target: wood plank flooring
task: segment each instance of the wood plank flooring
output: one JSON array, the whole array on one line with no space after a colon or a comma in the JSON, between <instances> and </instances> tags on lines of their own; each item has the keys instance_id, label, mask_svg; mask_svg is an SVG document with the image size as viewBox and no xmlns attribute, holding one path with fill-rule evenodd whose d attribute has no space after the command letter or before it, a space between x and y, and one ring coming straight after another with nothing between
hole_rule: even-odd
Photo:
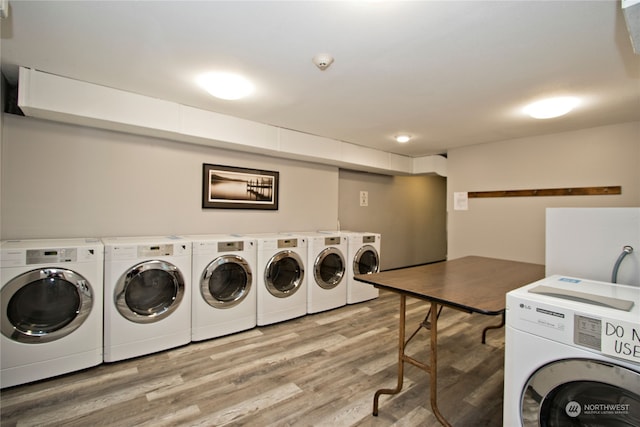
<instances>
[{"instance_id":1,"label":"wood plank flooring","mask_svg":"<svg viewBox=\"0 0 640 427\"><path fill-rule=\"evenodd\" d=\"M378 417L371 416L373 395L377 389L395 387L396 375L399 296L382 291L378 299L296 319L129 360L101 365L87 370L0 391L1 426L341 426L439 426L428 404L429 374L406 364L404 390L398 395L381 397ZM439 403L442 414L455 426L502 426L504 329L489 331L486 345L481 344L481 331L486 326L499 323L499 318L466 313L444 308L439 321ZM407 334L412 333L429 309L425 302L409 298L407 302ZM429 332L422 330L406 352L428 363Z\"/></svg>"}]
</instances>

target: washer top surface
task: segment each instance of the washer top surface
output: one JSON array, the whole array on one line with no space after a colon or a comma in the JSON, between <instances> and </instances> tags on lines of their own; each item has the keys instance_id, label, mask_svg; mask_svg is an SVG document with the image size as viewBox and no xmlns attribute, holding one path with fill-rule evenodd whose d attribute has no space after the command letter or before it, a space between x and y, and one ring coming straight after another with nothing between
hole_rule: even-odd
<instances>
[{"instance_id":1,"label":"washer top surface","mask_svg":"<svg viewBox=\"0 0 640 427\"><path fill-rule=\"evenodd\" d=\"M587 280L566 276L554 275L507 293L507 306L506 325L515 329L568 345L610 356L624 359L640 364L640 287Z\"/></svg>"},{"instance_id":2,"label":"washer top surface","mask_svg":"<svg viewBox=\"0 0 640 427\"><path fill-rule=\"evenodd\" d=\"M374 232L354 231L344 230L346 231L339 231L340 234L350 236L369 235L380 235L380 233ZM328 233L324 231L323 231L323 233Z\"/></svg>"},{"instance_id":3,"label":"washer top surface","mask_svg":"<svg viewBox=\"0 0 640 427\"><path fill-rule=\"evenodd\" d=\"M175 236L151 236L129 237L106 237L101 239L105 245L115 245L132 244L136 245L145 244L160 244L183 243L187 241L184 237L180 236Z\"/></svg>"},{"instance_id":4,"label":"washer top surface","mask_svg":"<svg viewBox=\"0 0 640 427\"><path fill-rule=\"evenodd\" d=\"M87 247L93 247L102 244L100 239L96 238L70 238L68 239L35 239L13 240L6 240L1 242L0 247L2 250L9 249L35 249L58 248Z\"/></svg>"},{"instance_id":5,"label":"washer top surface","mask_svg":"<svg viewBox=\"0 0 640 427\"><path fill-rule=\"evenodd\" d=\"M338 231L333 232L327 231L306 231L304 232L296 232L288 233L286 234L295 235L309 237L325 237L329 235L333 235L338 236L342 233Z\"/></svg>"},{"instance_id":6,"label":"washer top surface","mask_svg":"<svg viewBox=\"0 0 640 427\"><path fill-rule=\"evenodd\" d=\"M587 312L605 318L640 322L640 287L589 280L559 275L553 275L510 292L510 297L539 302L576 311Z\"/></svg>"},{"instance_id":7,"label":"washer top surface","mask_svg":"<svg viewBox=\"0 0 640 427\"><path fill-rule=\"evenodd\" d=\"M210 234L194 235L190 235L180 236L186 239L193 242L220 241L239 241L256 240L249 236L238 235L236 234L225 234L221 233L219 234Z\"/></svg>"}]
</instances>

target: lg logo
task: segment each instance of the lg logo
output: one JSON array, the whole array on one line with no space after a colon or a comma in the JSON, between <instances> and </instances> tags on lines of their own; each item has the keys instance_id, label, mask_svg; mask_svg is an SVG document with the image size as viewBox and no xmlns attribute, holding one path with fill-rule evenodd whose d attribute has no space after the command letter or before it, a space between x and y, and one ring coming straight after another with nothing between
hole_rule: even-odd
<instances>
[{"instance_id":1,"label":"lg logo","mask_svg":"<svg viewBox=\"0 0 640 427\"><path fill-rule=\"evenodd\" d=\"M574 401L569 401L565 407L565 411L568 416L574 418L581 414L581 406L578 402Z\"/></svg>"}]
</instances>

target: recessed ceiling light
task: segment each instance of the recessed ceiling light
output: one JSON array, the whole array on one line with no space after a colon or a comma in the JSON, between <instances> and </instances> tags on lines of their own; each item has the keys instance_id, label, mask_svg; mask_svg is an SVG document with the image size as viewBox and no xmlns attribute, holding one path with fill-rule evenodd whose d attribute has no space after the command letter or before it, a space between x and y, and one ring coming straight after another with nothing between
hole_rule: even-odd
<instances>
[{"instance_id":1,"label":"recessed ceiling light","mask_svg":"<svg viewBox=\"0 0 640 427\"><path fill-rule=\"evenodd\" d=\"M572 97L558 97L542 100L528 105L522 110L531 117L538 119L545 119L558 117L566 114L578 105L579 101L578 98Z\"/></svg>"},{"instance_id":2,"label":"recessed ceiling light","mask_svg":"<svg viewBox=\"0 0 640 427\"><path fill-rule=\"evenodd\" d=\"M397 135L395 138L398 143L404 143L408 142L411 138L411 136L407 135Z\"/></svg>"},{"instance_id":3,"label":"recessed ceiling light","mask_svg":"<svg viewBox=\"0 0 640 427\"><path fill-rule=\"evenodd\" d=\"M236 100L250 95L254 90L254 85L247 79L237 74L222 72L208 72L197 77L196 82L211 95L215 97L227 100Z\"/></svg>"}]
</instances>

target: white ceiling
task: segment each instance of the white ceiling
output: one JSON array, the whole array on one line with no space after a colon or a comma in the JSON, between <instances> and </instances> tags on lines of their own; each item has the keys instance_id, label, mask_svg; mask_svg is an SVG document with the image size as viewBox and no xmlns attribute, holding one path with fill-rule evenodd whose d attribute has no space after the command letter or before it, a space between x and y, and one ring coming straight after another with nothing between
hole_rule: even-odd
<instances>
[{"instance_id":1,"label":"white ceiling","mask_svg":"<svg viewBox=\"0 0 640 427\"><path fill-rule=\"evenodd\" d=\"M377 1L195 1L9 1L9 17L0 21L2 70L12 84L17 80L17 65L204 109L412 157L443 153L454 147L640 120L640 55L634 55L619 1ZM197 73L216 70L241 72L258 86L254 97L238 101L225 101L212 98L193 83ZM582 104L569 116L543 121L526 118L520 111L525 103L550 95L575 95L583 98ZM329 69L321 71L311 62L314 55L327 52L336 59ZM410 142L401 146L391 138L402 131L414 136Z\"/></svg>"}]
</instances>

